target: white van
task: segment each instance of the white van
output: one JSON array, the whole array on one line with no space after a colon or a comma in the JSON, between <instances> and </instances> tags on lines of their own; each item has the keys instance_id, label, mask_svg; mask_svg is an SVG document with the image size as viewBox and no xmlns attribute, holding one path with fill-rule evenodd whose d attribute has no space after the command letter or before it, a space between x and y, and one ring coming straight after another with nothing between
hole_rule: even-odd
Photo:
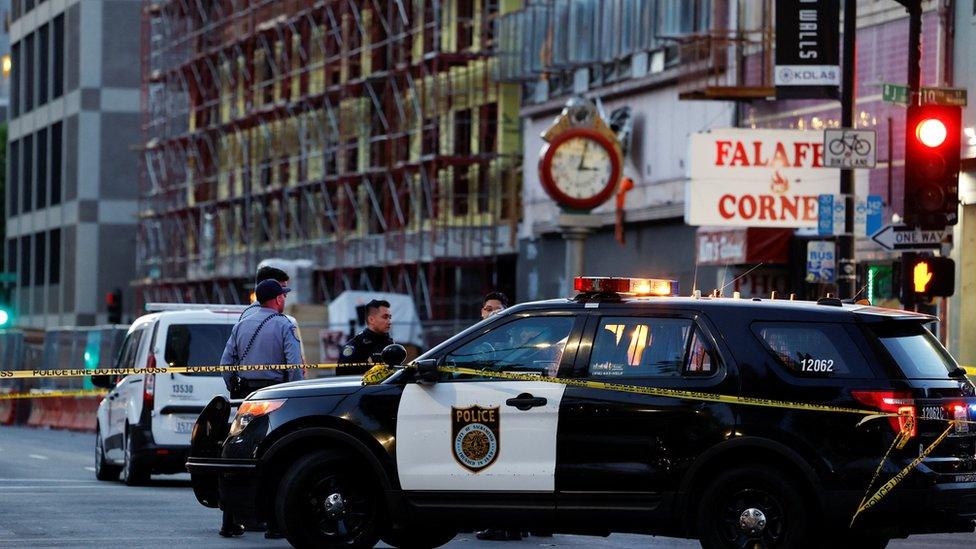
<instances>
[{"instance_id":1,"label":"white van","mask_svg":"<svg viewBox=\"0 0 976 549\"><path fill-rule=\"evenodd\" d=\"M122 377L113 384L114 379L93 377L94 384L111 389L98 407L95 458L96 478L100 480L120 479L128 485L143 483L152 473L169 474L184 472L193 425L206 404L216 395L229 396L220 374L171 374L135 374ZM129 328L116 362L118 368L151 368L157 366L215 365L219 362L228 337L245 306L189 304L149 304L146 310L157 311L138 318Z\"/></svg>"}]
</instances>

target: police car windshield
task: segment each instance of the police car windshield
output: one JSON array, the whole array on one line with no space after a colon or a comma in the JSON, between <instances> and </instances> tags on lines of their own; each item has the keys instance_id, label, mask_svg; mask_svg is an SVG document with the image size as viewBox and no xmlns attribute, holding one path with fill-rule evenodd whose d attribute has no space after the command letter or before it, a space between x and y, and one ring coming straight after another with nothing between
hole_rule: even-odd
<instances>
[{"instance_id":1,"label":"police car windshield","mask_svg":"<svg viewBox=\"0 0 976 549\"><path fill-rule=\"evenodd\" d=\"M915 322L886 322L871 326L872 330L908 379L944 379L958 367L951 356L938 341L922 324Z\"/></svg>"},{"instance_id":2,"label":"police car windshield","mask_svg":"<svg viewBox=\"0 0 976 549\"><path fill-rule=\"evenodd\" d=\"M165 360L167 364L174 366L209 366L219 364L223 350L232 330L232 324L175 324L170 326L167 332L165 352ZM198 373L186 375L206 375L219 376L219 373Z\"/></svg>"}]
</instances>

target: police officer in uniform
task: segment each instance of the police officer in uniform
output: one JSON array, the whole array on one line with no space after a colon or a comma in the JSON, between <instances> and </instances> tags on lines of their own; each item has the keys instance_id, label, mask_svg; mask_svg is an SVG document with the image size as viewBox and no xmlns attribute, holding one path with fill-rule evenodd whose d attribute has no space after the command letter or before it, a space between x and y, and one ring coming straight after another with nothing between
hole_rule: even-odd
<instances>
[{"instance_id":1,"label":"police officer in uniform","mask_svg":"<svg viewBox=\"0 0 976 549\"><path fill-rule=\"evenodd\" d=\"M221 359L221 365L272 365L291 364L300 365L302 361L301 345L296 333L297 329L283 313L286 295L291 288L283 288L277 280L269 279L258 283L255 292L259 308L245 316L233 327ZM232 399L243 399L253 391L275 384L303 379L303 371L301 367L287 370L270 370L227 372L222 374ZM226 537L241 535L244 531L244 526L236 523L232 514L224 511L220 535ZM281 537L270 524L265 537Z\"/></svg>"},{"instance_id":2,"label":"police officer in uniform","mask_svg":"<svg viewBox=\"0 0 976 549\"><path fill-rule=\"evenodd\" d=\"M362 375L370 368L366 363L382 363L381 355L384 348L396 342L390 337L392 318L389 301L375 299L366 304L366 328L346 343L340 355L335 375Z\"/></svg>"}]
</instances>

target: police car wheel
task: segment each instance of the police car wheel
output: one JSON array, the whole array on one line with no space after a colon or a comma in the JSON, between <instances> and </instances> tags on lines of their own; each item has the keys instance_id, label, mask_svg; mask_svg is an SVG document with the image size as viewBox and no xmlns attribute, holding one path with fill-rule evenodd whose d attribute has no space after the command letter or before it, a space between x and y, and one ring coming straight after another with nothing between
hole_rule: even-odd
<instances>
[{"instance_id":1,"label":"police car wheel","mask_svg":"<svg viewBox=\"0 0 976 549\"><path fill-rule=\"evenodd\" d=\"M426 527L422 529L413 528L392 530L382 536L382 541L387 544L400 549L431 549L439 547L446 544L455 538L457 534L456 530L428 528Z\"/></svg>"},{"instance_id":2,"label":"police car wheel","mask_svg":"<svg viewBox=\"0 0 976 549\"><path fill-rule=\"evenodd\" d=\"M798 488L779 471L768 468L742 467L725 472L708 483L699 504L697 528L702 547L706 549L749 548L789 548L813 545L814 529L808 509Z\"/></svg>"},{"instance_id":3,"label":"police car wheel","mask_svg":"<svg viewBox=\"0 0 976 549\"><path fill-rule=\"evenodd\" d=\"M124 461L121 472L121 479L123 483L129 486L137 486L145 483L149 480L149 475L144 466L134 454L133 449L131 430L126 426L123 439L123 447Z\"/></svg>"},{"instance_id":4,"label":"police car wheel","mask_svg":"<svg viewBox=\"0 0 976 549\"><path fill-rule=\"evenodd\" d=\"M95 475L97 480L106 481L118 480L121 471L121 467L114 465L108 463L105 454L100 429L96 427L95 458Z\"/></svg>"},{"instance_id":5,"label":"police car wheel","mask_svg":"<svg viewBox=\"0 0 976 549\"><path fill-rule=\"evenodd\" d=\"M339 458L332 452L316 452L299 458L289 469L280 482L275 503L276 519L288 541L296 548L361 547L373 547L378 541L384 515L382 493L369 474L351 461Z\"/></svg>"}]
</instances>

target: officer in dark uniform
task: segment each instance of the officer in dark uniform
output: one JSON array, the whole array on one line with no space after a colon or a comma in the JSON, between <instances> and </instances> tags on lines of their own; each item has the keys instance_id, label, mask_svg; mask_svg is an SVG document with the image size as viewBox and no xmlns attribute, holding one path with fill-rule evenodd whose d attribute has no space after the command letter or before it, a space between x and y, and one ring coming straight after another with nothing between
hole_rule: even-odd
<instances>
[{"instance_id":1,"label":"officer in dark uniform","mask_svg":"<svg viewBox=\"0 0 976 549\"><path fill-rule=\"evenodd\" d=\"M371 368L367 363L382 363L381 355L384 348L389 345L395 343L390 334L392 319L389 302L384 300L373 300L366 304L366 328L346 343L340 355L335 375L361 375Z\"/></svg>"},{"instance_id":2,"label":"officer in dark uniform","mask_svg":"<svg viewBox=\"0 0 976 549\"><path fill-rule=\"evenodd\" d=\"M246 315L233 327L221 359L221 365L298 365L302 364L301 344L294 325L283 313L286 295L291 288L283 288L277 280L269 279L259 283L255 290L256 298L261 307ZM227 372L222 374L232 399L241 399L258 389L284 382L303 379L303 369L298 366L294 369ZM229 537L243 534L244 526L236 522L231 512L224 511L220 536ZM267 538L280 537L273 524L268 524Z\"/></svg>"}]
</instances>

